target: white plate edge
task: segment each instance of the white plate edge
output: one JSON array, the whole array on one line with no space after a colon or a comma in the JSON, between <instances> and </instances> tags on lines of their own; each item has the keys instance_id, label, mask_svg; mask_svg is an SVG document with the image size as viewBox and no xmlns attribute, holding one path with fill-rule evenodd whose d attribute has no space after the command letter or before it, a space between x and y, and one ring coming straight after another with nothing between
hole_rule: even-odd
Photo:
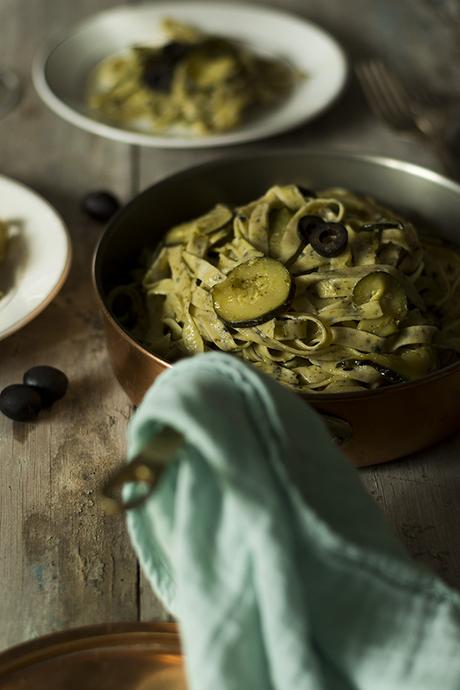
<instances>
[{"instance_id":1,"label":"white plate edge","mask_svg":"<svg viewBox=\"0 0 460 690\"><path fill-rule=\"evenodd\" d=\"M48 293L46 297L25 316L21 318L2 331L0 331L0 341L15 333L26 325L39 315L55 298L62 288L66 281L70 271L73 257L73 249L69 231L67 226L59 212L55 208L47 199L30 187L23 183L11 177L4 175L0 175L0 184L3 180L18 187L23 191L35 197L40 203L45 205L55 217L64 239L66 248L65 261L53 287Z\"/></svg>"},{"instance_id":2,"label":"white plate edge","mask_svg":"<svg viewBox=\"0 0 460 690\"><path fill-rule=\"evenodd\" d=\"M321 26L293 12L251 3L207 0L198 0L199 4L203 4L229 6L233 9L240 7L258 10L277 16L293 19L308 26L332 43L340 60L341 73L340 84L335 93L322 107L304 120L298 120L293 124L270 127L268 133L263 127L256 133L250 131L245 134L236 132L200 139L164 137L117 128L81 114L58 98L48 84L45 74L47 62L53 52L74 34L84 29L86 24L98 20L104 16L145 8L149 3L142 3L138 5L123 5L98 12L78 23L70 30L57 32L40 46L33 56L31 69L32 81L39 97L55 113L69 123L93 134L126 144L154 148L177 149L197 149L218 147L235 146L277 136L313 121L338 100L347 85L350 74L350 66L349 59L344 49L334 36ZM173 5L181 5L190 7L193 3L175 0ZM157 4L167 4L163 1Z\"/></svg>"}]
</instances>

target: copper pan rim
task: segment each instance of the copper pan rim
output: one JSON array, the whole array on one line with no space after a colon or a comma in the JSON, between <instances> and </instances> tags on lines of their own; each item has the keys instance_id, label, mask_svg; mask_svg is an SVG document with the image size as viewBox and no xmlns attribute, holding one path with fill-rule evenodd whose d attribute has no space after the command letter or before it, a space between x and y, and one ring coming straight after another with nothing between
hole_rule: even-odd
<instances>
[{"instance_id":1,"label":"copper pan rim","mask_svg":"<svg viewBox=\"0 0 460 690\"><path fill-rule=\"evenodd\" d=\"M38 638L19 643L5 650L0 653L0 678L27 666L47 659L55 653L78 651L85 649L91 644L103 643L105 639L116 640L122 640L128 635L144 636L148 639L153 635L157 636L180 653L180 640L177 624L172 622L116 622L83 626L46 634Z\"/></svg>"}]
</instances>

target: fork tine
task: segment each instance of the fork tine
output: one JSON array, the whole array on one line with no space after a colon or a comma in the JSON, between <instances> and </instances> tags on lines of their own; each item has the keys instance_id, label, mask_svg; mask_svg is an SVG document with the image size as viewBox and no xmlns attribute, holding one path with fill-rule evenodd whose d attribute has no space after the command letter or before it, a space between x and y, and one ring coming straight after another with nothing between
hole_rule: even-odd
<instances>
[{"instance_id":1,"label":"fork tine","mask_svg":"<svg viewBox=\"0 0 460 690\"><path fill-rule=\"evenodd\" d=\"M380 115L379 109L376 104L378 97L375 91L373 80L369 77L367 64L361 63L355 66L355 72L369 106L374 114L378 116Z\"/></svg>"},{"instance_id":2,"label":"fork tine","mask_svg":"<svg viewBox=\"0 0 460 690\"><path fill-rule=\"evenodd\" d=\"M367 64L363 63L356 66L355 70L359 81L369 106L373 113L378 117L382 117L386 120L388 120L390 115L387 111L386 104L382 102L381 95L377 87Z\"/></svg>"},{"instance_id":3,"label":"fork tine","mask_svg":"<svg viewBox=\"0 0 460 690\"><path fill-rule=\"evenodd\" d=\"M379 79L382 86L382 90L388 94L388 99L392 98L395 106L400 110L401 114L412 117L412 109L410 99L402 84L394 76L384 64L380 62L374 62L373 66L376 76Z\"/></svg>"},{"instance_id":4,"label":"fork tine","mask_svg":"<svg viewBox=\"0 0 460 690\"><path fill-rule=\"evenodd\" d=\"M371 110L376 116L386 121L389 126L396 129L401 129L401 121L399 117L395 115L393 107L389 104L385 93L382 93L382 89L371 67L368 63L362 63L356 67L356 73L365 96Z\"/></svg>"},{"instance_id":5,"label":"fork tine","mask_svg":"<svg viewBox=\"0 0 460 690\"><path fill-rule=\"evenodd\" d=\"M369 104L374 114L384 119L393 128L406 130L415 128L414 118L408 97L395 78L393 78L383 64L378 61L369 61L356 66L356 73Z\"/></svg>"}]
</instances>

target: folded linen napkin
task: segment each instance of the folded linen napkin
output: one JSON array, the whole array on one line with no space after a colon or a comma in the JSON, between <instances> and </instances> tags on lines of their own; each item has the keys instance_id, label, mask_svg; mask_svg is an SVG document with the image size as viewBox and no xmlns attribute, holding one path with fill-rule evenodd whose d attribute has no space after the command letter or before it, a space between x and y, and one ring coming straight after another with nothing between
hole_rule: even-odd
<instances>
[{"instance_id":1,"label":"folded linen napkin","mask_svg":"<svg viewBox=\"0 0 460 690\"><path fill-rule=\"evenodd\" d=\"M147 394L129 426L129 457L143 450L166 424L184 434L185 442L163 474L156 491L143 506L129 513L129 530L145 573L166 607L178 618L186 659L190 690L423 690L460 688L460 597L435 576L412 563L360 483L359 475L333 443L320 417L298 397L234 356L209 352L180 362L161 376Z\"/></svg>"}]
</instances>

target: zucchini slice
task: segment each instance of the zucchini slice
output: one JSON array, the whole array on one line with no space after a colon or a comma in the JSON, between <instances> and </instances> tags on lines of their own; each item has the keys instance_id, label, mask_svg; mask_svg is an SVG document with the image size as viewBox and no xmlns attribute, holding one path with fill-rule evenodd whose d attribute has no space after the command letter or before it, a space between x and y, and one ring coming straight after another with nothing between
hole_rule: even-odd
<instances>
[{"instance_id":1,"label":"zucchini slice","mask_svg":"<svg viewBox=\"0 0 460 690\"><path fill-rule=\"evenodd\" d=\"M400 319L406 315L407 311L407 298L403 287L396 278L388 273L381 271L375 271L365 276L357 282L353 290L352 296L353 302L357 305L361 305L369 301L376 300L380 302L384 313Z\"/></svg>"},{"instance_id":2,"label":"zucchini slice","mask_svg":"<svg viewBox=\"0 0 460 690\"><path fill-rule=\"evenodd\" d=\"M358 328L384 337L397 332L401 320L406 316L408 308L406 294L403 287L396 278L389 274L381 271L377 271L367 275L357 282L353 290L352 299L355 305L361 305L370 301L378 301L383 311L383 316L373 319L364 319L359 322Z\"/></svg>"},{"instance_id":3,"label":"zucchini slice","mask_svg":"<svg viewBox=\"0 0 460 690\"><path fill-rule=\"evenodd\" d=\"M227 276L225 280L215 285L212 290L212 296L214 309L217 315L230 326L239 327L250 327L268 321L285 309L293 298L295 285L288 270L277 260L267 257L256 257L235 267Z\"/></svg>"}]
</instances>

